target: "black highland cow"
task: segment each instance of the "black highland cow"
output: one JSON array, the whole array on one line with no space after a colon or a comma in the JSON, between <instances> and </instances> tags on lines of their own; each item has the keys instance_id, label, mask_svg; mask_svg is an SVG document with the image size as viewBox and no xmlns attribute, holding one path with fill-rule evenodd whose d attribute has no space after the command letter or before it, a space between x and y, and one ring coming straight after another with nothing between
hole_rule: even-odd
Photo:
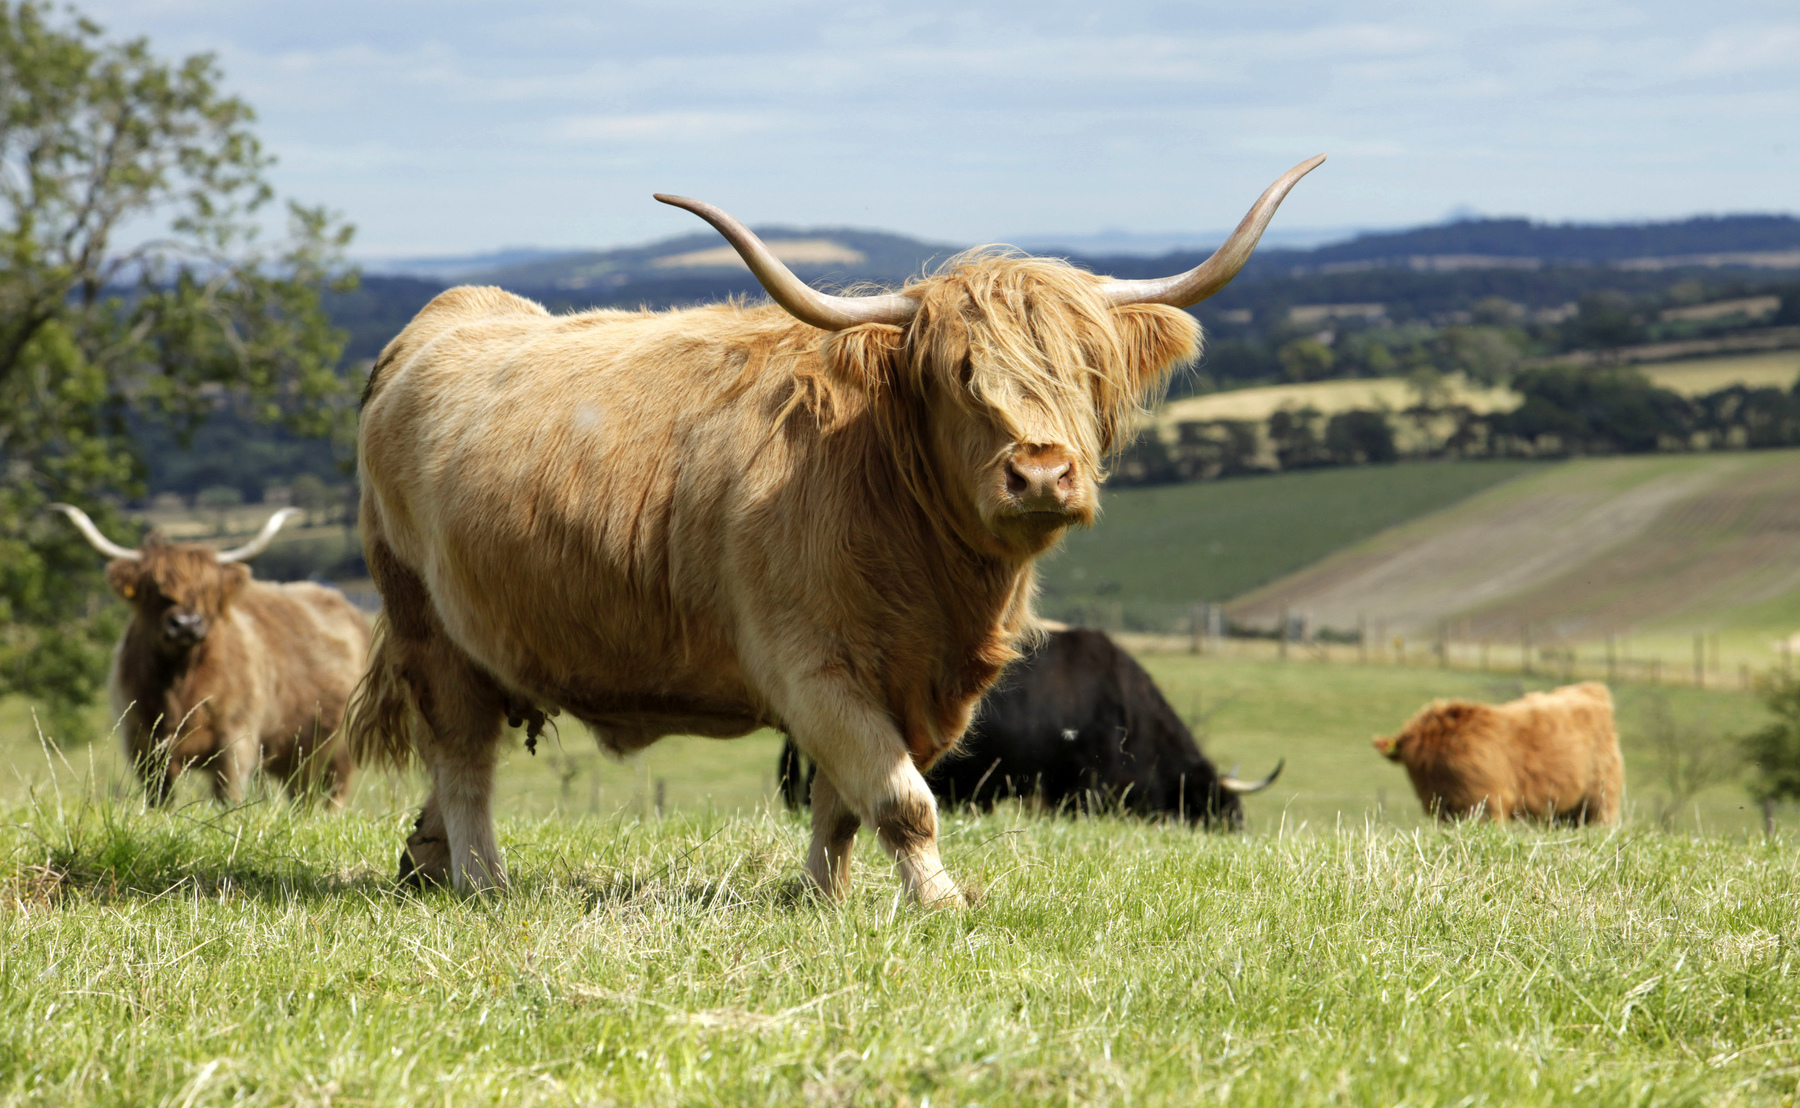
<instances>
[{"instance_id":1,"label":"black highland cow","mask_svg":"<svg viewBox=\"0 0 1800 1108\"><path fill-rule=\"evenodd\" d=\"M1036 797L1057 810L1121 810L1148 817L1167 816L1210 827L1236 830L1243 822L1240 795L1269 787L1283 769L1284 761L1262 782L1244 782L1231 775L1220 775L1199 749L1191 733L1141 665L1100 630L1059 628L1035 651L1012 667L985 697L959 747L928 770L925 779L942 804L990 807L1004 797ZM806 803L812 775L792 741L784 745L779 770L783 794L790 808Z\"/></svg>"}]
</instances>

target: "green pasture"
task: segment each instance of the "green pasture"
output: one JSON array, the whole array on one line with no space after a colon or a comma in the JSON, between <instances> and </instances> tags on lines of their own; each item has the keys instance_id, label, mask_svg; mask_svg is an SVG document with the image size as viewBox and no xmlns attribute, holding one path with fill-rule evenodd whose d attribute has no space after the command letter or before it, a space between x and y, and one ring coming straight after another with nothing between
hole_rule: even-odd
<instances>
[{"instance_id":1,"label":"green pasture","mask_svg":"<svg viewBox=\"0 0 1800 1108\"><path fill-rule=\"evenodd\" d=\"M397 894L386 865L407 821L399 810L320 817L265 803L221 813L204 804L149 815L128 801L90 799L72 779L0 812L0 1103L24 1105L699 1104L1325 1104L1790 1104L1800 1069L1795 921L1800 858L1790 837L1670 834L1634 825L1615 833L1353 825L1224 836L1124 820L949 815L944 822L944 856L980 899L967 913L929 913L904 904L886 862L865 841L847 905L816 904L795 883L806 834L799 822L771 812L505 818L500 828L517 881L511 894L478 900Z\"/></svg>"},{"instance_id":2,"label":"green pasture","mask_svg":"<svg viewBox=\"0 0 1800 1108\"><path fill-rule=\"evenodd\" d=\"M577 726L506 758L497 808L516 889L483 901L397 892L390 874L420 783L367 778L345 815L298 811L259 788L243 809L220 811L191 786L171 812L144 812L107 737L45 749L15 701L0 707L0 755L13 770L0 798L0 1104L1016 1104L1059 1103L1786 1104L1800 1075L1793 812L1765 839L1737 784L1714 784L1666 831L1655 821L1659 763L1644 738L1659 694L1690 735L1715 745L1759 720L1759 705L1742 693L1620 688L1631 815L1616 832L1436 827L1421 818L1401 772L1367 747L1430 696L1511 697L1521 686L1506 678L1424 668L1148 654L1143 660L1219 761L1259 774L1279 755L1289 764L1277 788L1248 800L1249 829L1235 837L1128 819L946 812L943 857L980 898L968 913L927 913L903 903L889 865L865 833L850 902L828 907L799 892L806 825L770 803L777 738L667 740L633 763L603 761Z\"/></svg>"}]
</instances>

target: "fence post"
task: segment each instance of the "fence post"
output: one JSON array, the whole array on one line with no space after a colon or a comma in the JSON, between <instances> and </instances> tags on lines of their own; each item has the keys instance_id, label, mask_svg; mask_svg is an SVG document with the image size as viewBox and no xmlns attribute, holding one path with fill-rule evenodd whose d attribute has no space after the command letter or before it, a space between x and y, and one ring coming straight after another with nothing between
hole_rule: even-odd
<instances>
[{"instance_id":1,"label":"fence post","mask_svg":"<svg viewBox=\"0 0 1800 1108\"><path fill-rule=\"evenodd\" d=\"M1291 626L1289 610L1284 606L1280 611L1277 633L1278 651L1278 659L1285 662L1288 657L1288 642Z\"/></svg>"},{"instance_id":2,"label":"fence post","mask_svg":"<svg viewBox=\"0 0 1800 1108\"><path fill-rule=\"evenodd\" d=\"M1531 654L1532 649L1530 628L1528 624L1521 624L1521 653L1522 659L1521 672L1526 675L1533 675L1533 664Z\"/></svg>"},{"instance_id":3,"label":"fence post","mask_svg":"<svg viewBox=\"0 0 1800 1108\"><path fill-rule=\"evenodd\" d=\"M1694 683L1697 688L1705 688L1705 638L1703 634L1695 634L1694 639Z\"/></svg>"},{"instance_id":4,"label":"fence post","mask_svg":"<svg viewBox=\"0 0 1800 1108\"><path fill-rule=\"evenodd\" d=\"M1605 639L1605 655L1607 683L1612 684L1617 682L1617 662L1616 639L1614 634L1608 633Z\"/></svg>"},{"instance_id":5,"label":"fence post","mask_svg":"<svg viewBox=\"0 0 1800 1108\"><path fill-rule=\"evenodd\" d=\"M1440 668L1448 668L1449 662L1448 619L1440 619L1438 628L1437 649Z\"/></svg>"},{"instance_id":6,"label":"fence post","mask_svg":"<svg viewBox=\"0 0 1800 1108\"><path fill-rule=\"evenodd\" d=\"M1358 656L1359 664L1367 665L1369 660L1368 643L1368 623L1366 614L1358 614Z\"/></svg>"},{"instance_id":7,"label":"fence post","mask_svg":"<svg viewBox=\"0 0 1800 1108\"><path fill-rule=\"evenodd\" d=\"M1191 605L1189 613L1190 619L1190 654L1204 655L1204 605Z\"/></svg>"},{"instance_id":8,"label":"fence post","mask_svg":"<svg viewBox=\"0 0 1800 1108\"><path fill-rule=\"evenodd\" d=\"M1764 832L1766 836L1773 836L1775 829L1776 800L1772 797L1764 797L1761 802Z\"/></svg>"}]
</instances>

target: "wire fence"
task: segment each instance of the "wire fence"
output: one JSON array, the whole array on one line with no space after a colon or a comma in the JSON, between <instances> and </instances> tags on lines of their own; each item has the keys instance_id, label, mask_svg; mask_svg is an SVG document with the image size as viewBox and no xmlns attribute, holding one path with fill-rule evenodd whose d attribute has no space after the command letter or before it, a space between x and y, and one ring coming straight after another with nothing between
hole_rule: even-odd
<instances>
[{"instance_id":1,"label":"wire fence","mask_svg":"<svg viewBox=\"0 0 1800 1108\"><path fill-rule=\"evenodd\" d=\"M1454 638L1445 622L1434 637L1388 635L1384 623L1361 620L1351 631L1310 629L1302 619L1284 613L1274 628L1245 630L1226 620L1221 605L1197 605L1191 610L1184 630L1136 630L1115 611L1090 613L1101 618L1069 621L1106 629L1132 650L1290 662L1404 666L1548 678L1565 683L1587 680L1723 690L1752 690L1758 674L1772 667L1789 676L1794 668L1793 650L1783 643L1771 666L1756 666L1740 658L1724 659L1718 633L1692 635L1692 650L1677 657L1646 652L1616 635L1586 643L1539 642L1528 625L1510 640Z\"/></svg>"}]
</instances>

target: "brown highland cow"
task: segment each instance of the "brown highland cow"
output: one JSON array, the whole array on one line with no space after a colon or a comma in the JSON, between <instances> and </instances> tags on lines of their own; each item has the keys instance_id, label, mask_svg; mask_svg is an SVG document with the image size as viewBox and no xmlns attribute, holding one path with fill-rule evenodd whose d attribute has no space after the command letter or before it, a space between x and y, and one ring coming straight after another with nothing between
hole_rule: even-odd
<instances>
[{"instance_id":1,"label":"brown highland cow","mask_svg":"<svg viewBox=\"0 0 1800 1108\"><path fill-rule=\"evenodd\" d=\"M84 512L67 505L57 505L97 550L111 558L106 575L113 590L133 608L133 616L114 652L109 688L126 747L152 805L165 803L177 778L190 767L206 770L220 803L239 803L250 775L258 768L283 783L294 798L322 793L340 808L348 793L354 766L347 745L333 737L364 664L370 637L367 621L338 591L310 583L274 584L254 581L245 561L263 551L294 509L278 511L250 543L224 553L199 544L165 542L153 534L139 550L124 548L107 540Z\"/></svg>"}]
</instances>

